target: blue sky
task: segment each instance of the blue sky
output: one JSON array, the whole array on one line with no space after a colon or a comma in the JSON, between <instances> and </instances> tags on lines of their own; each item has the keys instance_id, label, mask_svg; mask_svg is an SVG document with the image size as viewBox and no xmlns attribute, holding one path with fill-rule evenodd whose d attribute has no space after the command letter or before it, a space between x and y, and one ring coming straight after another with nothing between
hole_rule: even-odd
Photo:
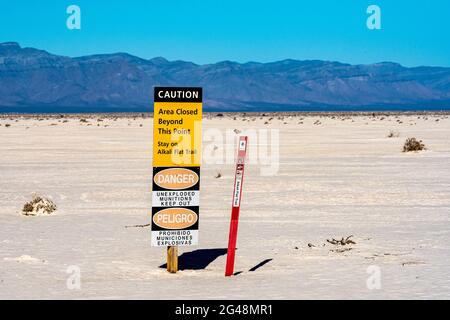
<instances>
[{"instance_id":1,"label":"blue sky","mask_svg":"<svg viewBox=\"0 0 450 320\"><path fill-rule=\"evenodd\" d=\"M197 63L211 63L224 60L243 62L252 61L266 62L284 59L317 59L332 60L357 64L385 61L395 61L407 66L430 65L450 66L450 0L444 0L327 0L289 1L285 0L267 1L204 0L200 1L124 0L51 0L47 1L27 0L1 0L0 21L0 42L17 41L23 46L37 47L59 55L78 56L97 53L126 52L145 58L162 56L170 60L185 60ZM381 8L382 30L370 30L366 27L367 7L374 3ZM73 3L81 8L81 30L68 30L66 26L66 8Z\"/></svg>"}]
</instances>

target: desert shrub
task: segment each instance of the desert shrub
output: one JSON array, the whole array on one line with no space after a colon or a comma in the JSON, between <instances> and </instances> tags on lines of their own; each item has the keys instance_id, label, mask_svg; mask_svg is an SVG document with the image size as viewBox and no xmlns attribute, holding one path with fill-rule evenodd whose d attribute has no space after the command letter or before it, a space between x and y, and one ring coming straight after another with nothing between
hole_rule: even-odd
<instances>
[{"instance_id":1,"label":"desert shrub","mask_svg":"<svg viewBox=\"0 0 450 320\"><path fill-rule=\"evenodd\" d=\"M425 150L426 149L425 144L421 141L423 140L417 140L417 139L413 137L414 138L407 138L403 147L403 152L408 152Z\"/></svg>"},{"instance_id":2,"label":"desert shrub","mask_svg":"<svg viewBox=\"0 0 450 320\"><path fill-rule=\"evenodd\" d=\"M24 204L22 211L22 214L27 215L52 214L57 208L55 204L49 199L35 195L34 194L32 200Z\"/></svg>"},{"instance_id":3,"label":"desert shrub","mask_svg":"<svg viewBox=\"0 0 450 320\"><path fill-rule=\"evenodd\" d=\"M85 123L89 122L85 119L83 118L79 120L81 121L79 122Z\"/></svg>"},{"instance_id":4,"label":"desert shrub","mask_svg":"<svg viewBox=\"0 0 450 320\"><path fill-rule=\"evenodd\" d=\"M5 124L5 128L6 126L7 128L11 126L10 124Z\"/></svg>"}]
</instances>

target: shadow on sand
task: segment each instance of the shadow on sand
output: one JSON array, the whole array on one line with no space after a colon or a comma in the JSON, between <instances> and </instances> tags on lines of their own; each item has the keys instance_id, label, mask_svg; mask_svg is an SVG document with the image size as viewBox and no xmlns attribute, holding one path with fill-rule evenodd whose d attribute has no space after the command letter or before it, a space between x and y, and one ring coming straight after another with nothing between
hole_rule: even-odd
<instances>
[{"instance_id":1,"label":"shadow on sand","mask_svg":"<svg viewBox=\"0 0 450 320\"><path fill-rule=\"evenodd\" d=\"M227 253L227 249L220 249L214 248L216 249L201 249L195 250L191 252L186 252L179 256L178 260L178 264L179 270L199 270L204 269L217 258ZM167 264L166 263L162 265L161 264L160 268L166 268Z\"/></svg>"},{"instance_id":2,"label":"shadow on sand","mask_svg":"<svg viewBox=\"0 0 450 320\"><path fill-rule=\"evenodd\" d=\"M253 272L260 268L268 263L274 259L272 258L268 259L266 259L256 265L248 270L249 272ZM243 273L243 271L238 271L234 273L233 276L235 276L239 275Z\"/></svg>"},{"instance_id":3,"label":"shadow on sand","mask_svg":"<svg viewBox=\"0 0 450 320\"><path fill-rule=\"evenodd\" d=\"M249 268L249 272L253 272L255 271L266 264L273 260L271 257L270 259L266 259L253 267L250 270Z\"/></svg>"}]
</instances>

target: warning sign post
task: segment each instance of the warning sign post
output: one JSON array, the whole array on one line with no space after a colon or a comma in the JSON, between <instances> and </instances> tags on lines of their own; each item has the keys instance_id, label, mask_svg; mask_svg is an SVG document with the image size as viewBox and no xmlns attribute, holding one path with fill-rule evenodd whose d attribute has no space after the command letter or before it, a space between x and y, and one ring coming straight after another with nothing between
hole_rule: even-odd
<instances>
[{"instance_id":1,"label":"warning sign post","mask_svg":"<svg viewBox=\"0 0 450 320\"><path fill-rule=\"evenodd\" d=\"M152 246L167 246L167 271L172 272L178 271L178 246L189 246L198 244L200 173L201 154L202 88L155 87L154 92L154 117L153 140L153 172L151 238Z\"/></svg>"},{"instance_id":2,"label":"warning sign post","mask_svg":"<svg viewBox=\"0 0 450 320\"><path fill-rule=\"evenodd\" d=\"M226 267L225 276L229 276L233 275L234 269L235 254L237 238L238 224L242 194L243 181L244 175L245 161L247 153L248 136L243 136L239 138L238 149L238 153L236 166L234 186L232 202L232 209L230 225L229 239L227 255Z\"/></svg>"}]
</instances>

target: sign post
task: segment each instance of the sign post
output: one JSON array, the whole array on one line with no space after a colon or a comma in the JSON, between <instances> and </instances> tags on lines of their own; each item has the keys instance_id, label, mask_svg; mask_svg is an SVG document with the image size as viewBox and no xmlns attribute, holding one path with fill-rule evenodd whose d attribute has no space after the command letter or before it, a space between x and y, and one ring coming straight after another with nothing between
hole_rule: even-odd
<instances>
[{"instance_id":1,"label":"sign post","mask_svg":"<svg viewBox=\"0 0 450 320\"><path fill-rule=\"evenodd\" d=\"M234 269L234 265L236 245L237 239L238 223L242 193L243 182L244 174L244 168L247 151L248 137L243 135L239 140L237 161L236 168L234 186L233 196L232 203L232 211L230 224L229 241L228 246L226 267L225 276L229 276L233 275Z\"/></svg>"},{"instance_id":2,"label":"sign post","mask_svg":"<svg viewBox=\"0 0 450 320\"><path fill-rule=\"evenodd\" d=\"M178 247L176 246L168 246L167 249L167 271L171 273L176 273L178 270Z\"/></svg>"},{"instance_id":3,"label":"sign post","mask_svg":"<svg viewBox=\"0 0 450 320\"><path fill-rule=\"evenodd\" d=\"M153 162L152 213L151 230L152 246L167 246L167 271L174 273L178 271L178 246L189 246L198 244L200 175L201 154L202 88L170 87L155 87L154 92Z\"/></svg>"}]
</instances>

